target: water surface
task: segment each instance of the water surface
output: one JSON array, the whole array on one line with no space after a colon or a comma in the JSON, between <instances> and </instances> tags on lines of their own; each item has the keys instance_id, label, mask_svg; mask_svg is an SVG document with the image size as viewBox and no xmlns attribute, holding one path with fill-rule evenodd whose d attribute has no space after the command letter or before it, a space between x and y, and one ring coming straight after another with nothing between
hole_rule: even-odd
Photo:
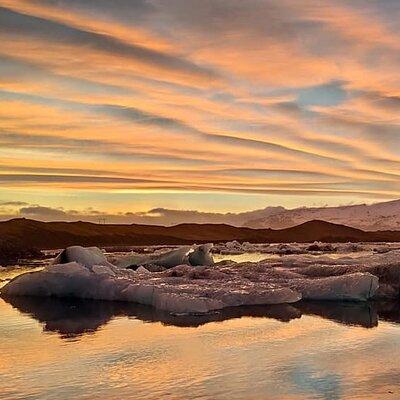
<instances>
[{"instance_id":1,"label":"water surface","mask_svg":"<svg viewBox=\"0 0 400 400\"><path fill-rule=\"evenodd\" d=\"M365 303L301 302L289 305L230 308L202 316L173 316L164 312L135 304L64 299L18 297L0 300L0 400L35 399L57 400L70 399L167 399L176 400L191 399L222 400L249 399L400 399L400 303ZM216 255L216 261L231 259L235 261L258 261L262 259L280 259L280 255L253 252L235 255ZM0 286L21 273L41 268L49 260L31 265L0 270ZM329 257L356 257L368 255L363 252L333 253Z\"/></svg>"},{"instance_id":2,"label":"water surface","mask_svg":"<svg viewBox=\"0 0 400 400\"><path fill-rule=\"evenodd\" d=\"M255 307L233 308L205 316L172 316L154 309L134 304L45 298L18 298L0 300L0 399L119 399L124 398L147 399L389 399L400 398L400 325L399 304L345 303L300 303L270 307Z\"/></svg>"}]
</instances>

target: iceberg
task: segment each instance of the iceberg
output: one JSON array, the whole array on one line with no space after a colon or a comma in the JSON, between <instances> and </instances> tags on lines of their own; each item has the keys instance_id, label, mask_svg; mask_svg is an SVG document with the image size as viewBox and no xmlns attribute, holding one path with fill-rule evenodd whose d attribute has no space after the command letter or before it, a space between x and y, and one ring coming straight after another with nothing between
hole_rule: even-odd
<instances>
[{"instance_id":1,"label":"iceberg","mask_svg":"<svg viewBox=\"0 0 400 400\"><path fill-rule=\"evenodd\" d=\"M317 279L304 279L294 280L294 282L289 286L302 294L302 298L308 300L339 300L344 301L348 300L357 301L365 301L373 297L379 286L379 281L377 277L369 273L363 273L359 272L344 275Z\"/></svg>"},{"instance_id":2,"label":"iceberg","mask_svg":"<svg viewBox=\"0 0 400 400\"><path fill-rule=\"evenodd\" d=\"M146 273L123 269L113 266L85 266L76 262L71 262L66 264L50 265L41 271L23 274L9 282L1 291L2 296L33 296L56 297L69 297L102 300L127 301L152 306L156 308L174 313L203 313L231 306L245 305L290 303L300 300L301 295L289 288L283 288L264 283L257 285L240 279L230 280L222 280L222 275L209 273L204 268L202 277L193 274L198 268L186 265L176 267L163 273Z\"/></svg>"},{"instance_id":3,"label":"iceberg","mask_svg":"<svg viewBox=\"0 0 400 400\"><path fill-rule=\"evenodd\" d=\"M225 262L214 264L210 253L211 245L199 246L185 246L179 249L159 254L130 256L120 260L119 265L113 265L98 248L69 247L61 252L52 263L42 270L21 275L8 282L1 291L1 296L33 296L121 301L138 303L176 314L191 314L204 313L229 307L296 303L301 299L317 300L364 301L379 296L383 297L395 294L400 271L397 264L382 266L383 255L379 254L371 256L370 265L361 265L348 259L333 260L339 264L313 264L309 255L286 255L280 260L264 260L256 263L248 262L243 263ZM314 262L328 261L325 256L313 257ZM158 264L164 266L156 272L151 267ZM397 257L392 255L389 259L393 261Z\"/></svg>"},{"instance_id":4,"label":"iceberg","mask_svg":"<svg viewBox=\"0 0 400 400\"><path fill-rule=\"evenodd\" d=\"M211 244L202 244L204 245L184 246L178 249L159 254L143 255L130 255L117 261L116 265L122 268L127 268L134 269L140 266L154 265L166 268L170 268L184 264L195 266L206 265L213 265L214 261L210 251L213 245Z\"/></svg>"},{"instance_id":5,"label":"iceberg","mask_svg":"<svg viewBox=\"0 0 400 400\"><path fill-rule=\"evenodd\" d=\"M74 262L78 263L84 266L91 267L95 265L111 266L112 264L108 262L105 256L102 252L98 247L90 247L86 248L79 246L70 246L63 250L57 255L53 261L53 264L64 264Z\"/></svg>"},{"instance_id":6,"label":"iceberg","mask_svg":"<svg viewBox=\"0 0 400 400\"><path fill-rule=\"evenodd\" d=\"M211 251L213 244L209 243L207 244L199 245L194 248L189 254L189 264L193 266L201 266L203 265L210 266L214 264L214 261L212 256Z\"/></svg>"}]
</instances>

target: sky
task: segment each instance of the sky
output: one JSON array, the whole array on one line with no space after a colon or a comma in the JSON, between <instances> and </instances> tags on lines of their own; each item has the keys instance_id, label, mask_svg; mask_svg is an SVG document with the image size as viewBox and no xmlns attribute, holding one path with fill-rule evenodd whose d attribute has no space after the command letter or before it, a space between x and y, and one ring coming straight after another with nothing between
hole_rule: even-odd
<instances>
[{"instance_id":1,"label":"sky","mask_svg":"<svg viewBox=\"0 0 400 400\"><path fill-rule=\"evenodd\" d=\"M239 212L273 206L296 207L370 203L400 198L400 2L396 0L113 0L0 0L0 219L18 215L49 219L94 217L101 214L114 215L125 221L153 209L192 210L214 213Z\"/></svg>"}]
</instances>

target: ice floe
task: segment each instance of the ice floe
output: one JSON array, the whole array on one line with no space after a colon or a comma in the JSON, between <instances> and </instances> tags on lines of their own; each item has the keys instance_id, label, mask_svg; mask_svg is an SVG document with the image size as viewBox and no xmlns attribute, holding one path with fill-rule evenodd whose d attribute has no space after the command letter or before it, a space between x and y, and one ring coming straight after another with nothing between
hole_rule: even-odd
<instances>
[{"instance_id":1,"label":"ice floe","mask_svg":"<svg viewBox=\"0 0 400 400\"><path fill-rule=\"evenodd\" d=\"M126 301L147 305L173 313L201 313L233 306L294 303L301 299L318 300L338 300L363 301L373 298L397 298L400 292L400 249L353 258L348 256L332 258L325 254L286 254L277 259L268 259L258 262L236 263L228 260L214 264L210 252L212 245L184 246L184 247L164 253L141 255L131 255L121 259L117 265L112 264L98 248L86 248L75 246L63 250L52 263L41 271L23 274L10 281L1 291L2 296L38 296L71 297L89 299ZM237 248L237 242L226 247Z\"/></svg>"},{"instance_id":2,"label":"ice floe","mask_svg":"<svg viewBox=\"0 0 400 400\"><path fill-rule=\"evenodd\" d=\"M252 282L247 282L237 277L233 278L204 267L198 268L186 265L178 266L163 272L150 274L146 273L142 270L137 271L105 266L86 266L73 262L65 264L50 265L42 271L20 275L3 288L2 294L8 296L19 296L24 295L39 296L72 297L103 300L129 301L152 306L156 308L176 313L200 313L223 308L228 306L262 304L278 304L298 301L302 297L289 288L283 288L263 282L257 285Z\"/></svg>"},{"instance_id":3,"label":"ice floe","mask_svg":"<svg viewBox=\"0 0 400 400\"><path fill-rule=\"evenodd\" d=\"M245 253L259 253L283 255L302 254L330 254L335 253L339 254L348 253L366 252L375 253L385 253L389 251L395 250L400 248L398 243L326 243L322 242L306 243L280 243L262 244L245 242L241 243L235 240L230 242L216 244L213 249L214 253L233 255Z\"/></svg>"}]
</instances>

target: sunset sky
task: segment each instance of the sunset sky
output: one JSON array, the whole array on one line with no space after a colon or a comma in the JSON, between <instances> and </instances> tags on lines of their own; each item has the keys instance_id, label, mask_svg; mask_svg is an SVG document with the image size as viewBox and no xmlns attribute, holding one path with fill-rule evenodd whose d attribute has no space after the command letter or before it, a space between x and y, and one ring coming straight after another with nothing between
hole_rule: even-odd
<instances>
[{"instance_id":1,"label":"sunset sky","mask_svg":"<svg viewBox=\"0 0 400 400\"><path fill-rule=\"evenodd\" d=\"M400 196L400 0L393 0L101 0L0 0L0 215L44 216L58 220L63 214L78 215L116 214L122 217L158 207L215 212L236 212L279 205L286 207L333 205L391 200Z\"/></svg>"}]
</instances>

